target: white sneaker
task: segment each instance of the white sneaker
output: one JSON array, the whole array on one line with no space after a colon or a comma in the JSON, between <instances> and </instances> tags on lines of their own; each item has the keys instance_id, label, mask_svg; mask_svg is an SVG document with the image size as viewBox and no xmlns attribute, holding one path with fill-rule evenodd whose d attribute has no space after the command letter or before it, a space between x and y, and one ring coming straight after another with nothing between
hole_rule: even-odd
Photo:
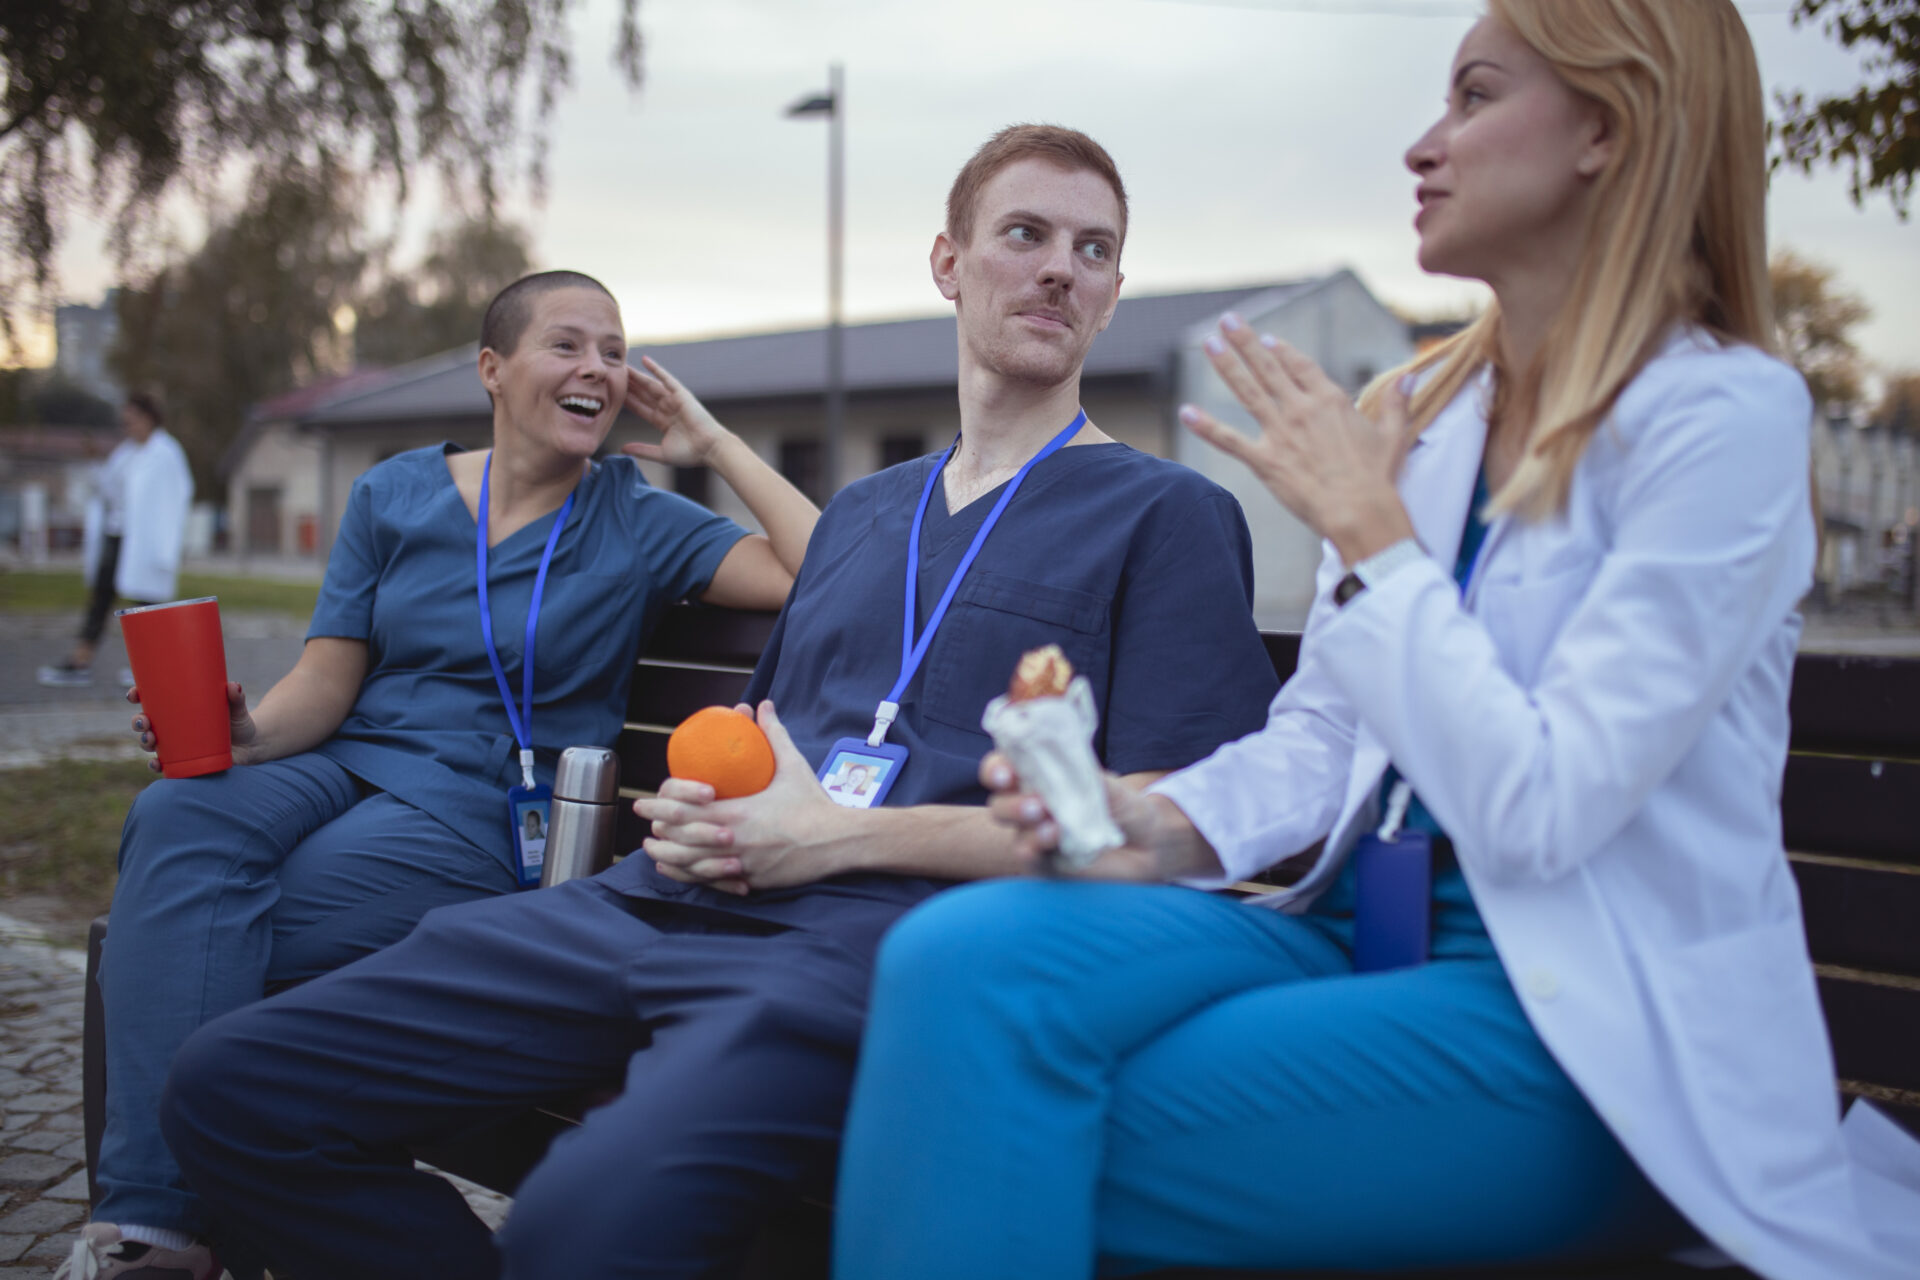
<instances>
[{"instance_id":1,"label":"white sneaker","mask_svg":"<svg viewBox=\"0 0 1920 1280\"><path fill-rule=\"evenodd\" d=\"M53 1280L218 1280L223 1270L208 1246L198 1242L182 1250L170 1250L123 1239L117 1226L107 1223L90 1223L84 1228L67 1261L54 1275Z\"/></svg>"},{"instance_id":2,"label":"white sneaker","mask_svg":"<svg viewBox=\"0 0 1920 1280\"><path fill-rule=\"evenodd\" d=\"M124 666L119 669L118 678L120 685L124 688L133 688L136 682L134 675L130 667Z\"/></svg>"},{"instance_id":3,"label":"white sneaker","mask_svg":"<svg viewBox=\"0 0 1920 1280\"><path fill-rule=\"evenodd\" d=\"M57 687L83 687L91 684L92 675L90 666L77 666L68 661L55 665L44 665L39 667L36 674L38 683L44 686Z\"/></svg>"}]
</instances>

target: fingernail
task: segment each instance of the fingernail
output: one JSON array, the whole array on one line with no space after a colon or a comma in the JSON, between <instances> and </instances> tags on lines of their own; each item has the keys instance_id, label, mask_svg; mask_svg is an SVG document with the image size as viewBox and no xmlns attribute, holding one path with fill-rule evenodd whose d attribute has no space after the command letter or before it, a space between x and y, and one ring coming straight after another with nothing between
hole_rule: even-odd
<instances>
[{"instance_id":1,"label":"fingernail","mask_svg":"<svg viewBox=\"0 0 1920 1280\"><path fill-rule=\"evenodd\" d=\"M1183 424L1193 425L1199 421L1201 415L1197 407L1189 404L1181 406L1178 412L1178 418Z\"/></svg>"},{"instance_id":2,"label":"fingernail","mask_svg":"<svg viewBox=\"0 0 1920 1280\"><path fill-rule=\"evenodd\" d=\"M1223 314L1221 322L1222 327L1229 331L1238 331L1244 328L1244 321L1235 313L1230 311Z\"/></svg>"},{"instance_id":3,"label":"fingernail","mask_svg":"<svg viewBox=\"0 0 1920 1280\"><path fill-rule=\"evenodd\" d=\"M1417 376L1410 372L1399 378L1397 386L1402 396L1412 397L1417 386Z\"/></svg>"},{"instance_id":4,"label":"fingernail","mask_svg":"<svg viewBox=\"0 0 1920 1280\"><path fill-rule=\"evenodd\" d=\"M997 789L1004 788L1010 785L1011 779L1009 770L1003 766L992 768L989 772L989 785Z\"/></svg>"},{"instance_id":5,"label":"fingernail","mask_svg":"<svg viewBox=\"0 0 1920 1280\"><path fill-rule=\"evenodd\" d=\"M1262 345L1269 349L1276 349L1280 344L1280 340L1272 334L1261 334L1259 340Z\"/></svg>"},{"instance_id":6,"label":"fingernail","mask_svg":"<svg viewBox=\"0 0 1920 1280\"><path fill-rule=\"evenodd\" d=\"M1223 354L1225 350L1225 343L1219 336L1213 335L1206 338L1205 347L1208 352L1215 355Z\"/></svg>"},{"instance_id":7,"label":"fingernail","mask_svg":"<svg viewBox=\"0 0 1920 1280\"><path fill-rule=\"evenodd\" d=\"M1021 804L1021 816L1028 820L1038 820L1042 815L1043 810L1038 800L1029 798Z\"/></svg>"}]
</instances>

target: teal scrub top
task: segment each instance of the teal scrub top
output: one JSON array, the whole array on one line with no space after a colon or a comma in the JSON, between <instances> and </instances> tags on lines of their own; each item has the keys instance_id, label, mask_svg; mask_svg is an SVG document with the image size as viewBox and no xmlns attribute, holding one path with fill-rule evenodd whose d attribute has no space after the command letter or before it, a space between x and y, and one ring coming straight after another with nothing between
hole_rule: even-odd
<instances>
[{"instance_id":1,"label":"teal scrub top","mask_svg":"<svg viewBox=\"0 0 1920 1280\"><path fill-rule=\"evenodd\" d=\"M505 791L520 781L516 742L482 642L475 565L475 525L445 463L457 446L443 445L404 452L371 468L354 483L307 637L343 637L367 642L369 667L355 704L336 734L316 749L371 785L404 800L511 864ZM632 458L615 457L590 464L556 544L537 626L531 735L539 780L550 785L559 752L570 745L611 745L621 729L638 645L666 606L705 591L721 561L746 530L684 498L649 486ZM510 687L520 697L523 641L535 574L555 516L546 516L518 530L489 550L488 575L495 645Z\"/></svg>"}]
</instances>

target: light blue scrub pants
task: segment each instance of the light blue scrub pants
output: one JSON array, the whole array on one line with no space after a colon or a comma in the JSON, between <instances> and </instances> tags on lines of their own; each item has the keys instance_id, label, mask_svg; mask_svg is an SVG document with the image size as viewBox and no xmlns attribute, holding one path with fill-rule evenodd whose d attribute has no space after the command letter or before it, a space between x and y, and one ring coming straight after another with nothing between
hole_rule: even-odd
<instances>
[{"instance_id":1,"label":"light blue scrub pants","mask_svg":"<svg viewBox=\"0 0 1920 1280\"><path fill-rule=\"evenodd\" d=\"M137 797L123 829L117 885L100 973L107 1037L106 1123L100 1155L98 1221L201 1232L201 1214L159 1132L157 1105L174 1052L190 1033L215 1016L262 998L268 990L317 976L401 939L433 907L511 892L517 885L498 851L482 850L425 813L369 786L323 756L308 753L199 778L157 781Z\"/></svg>"},{"instance_id":2,"label":"light blue scrub pants","mask_svg":"<svg viewBox=\"0 0 1920 1280\"><path fill-rule=\"evenodd\" d=\"M1080 1277L1180 1266L1292 1269L1380 1269L1613 1257L1666 1251L1696 1238L1608 1132L1535 1035L1491 950L1396 972L1353 975L1342 921L1282 914L1182 888L1009 881L946 892L902 921L884 943L842 1159L836 1229L836 1280Z\"/></svg>"}]
</instances>

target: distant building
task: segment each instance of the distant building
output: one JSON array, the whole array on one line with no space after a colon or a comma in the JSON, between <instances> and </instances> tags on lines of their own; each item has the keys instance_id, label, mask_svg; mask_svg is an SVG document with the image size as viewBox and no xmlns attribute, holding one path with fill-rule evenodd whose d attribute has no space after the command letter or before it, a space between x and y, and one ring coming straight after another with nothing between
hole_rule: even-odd
<instances>
[{"instance_id":1,"label":"distant building","mask_svg":"<svg viewBox=\"0 0 1920 1280\"><path fill-rule=\"evenodd\" d=\"M241 558L290 556L316 557L322 554L322 493L327 436L301 430L297 421L304 414L336 398L367 391L392 377L388 371L358 371L304 387L253 406L243 427L222 458L219 471L226 484L228 547ZM337 524L337 515L327 527L327 539Z\"/></svg>"},{"instance_id":2,"label":"distant building","mask_svg":"<svg viewBox=\"0 0 1920 1280\"><path fill-rule=\"evenodd\" d=\"M1870 591L1890 592L1909 601L1913 598L1916 536L1920 536L1920 442L1914 435L1877 424L1862 424L1843 412L1816 416L1812 443L1815 478L1822 517L1822 553L1816 576L1820 592L1830 604L1847 595Z\"/></svg>"},{"instance_id":3,"label":"distant building","mask_svg":"<svg viewBox=\"0 0 1920 1280\"><path fill-rule=\"evenodd\" d=\"M109 289L101 306L74 304L57 307L55 314L56 351L53 369L57 377L117 406L124 392L109 371L107 357L118 338L117 289Z\"/></svg>"},{"instance_id":4,"label":"distant building","mask_svg":"<svg viewBox=\"0 0 1920 1280\"><path fill-rule=\"evenodd\" d=\"M1176 409L1191 400L1228 421L1251 426L1206 362L1201 344L1226 309L1304 350L1352 391L1413 354L1408 329L1349 270L1301 281L1159 295L1124 295L1109 329L1096 340L1085 368L1081 397L1092 421L1124 444L1189 464L1236 493L1247 513L1255 545L1258 610L1265 623L1299 623L1310 601L1319 543L1239 464L1216 453L1177 426ZM857 477L944 447L957 432L957 332L950 316L849 326L844 332L848 407L841 476L823 475L825 331L819 328L636 346L630 356L651 355L672 371L755 450L816 499ZM266 493L278 491L283 521L300 506L293 471L313 470L314 554L325 556L353 480L375 462L405 450L443 441L484 447L491 431L491 411L469 347L394 370L366 388L328 388L303 412L265 405L255 416L264 425L230 454L230 517L237 534L270 526ZM748 524L751 518L732 493L698 469L676 470L648 464L648 477ZM628 417L615 425L607 448L652 434ZM282 548L305 550L297 533Z\"/></svg>"}]
</instances>

